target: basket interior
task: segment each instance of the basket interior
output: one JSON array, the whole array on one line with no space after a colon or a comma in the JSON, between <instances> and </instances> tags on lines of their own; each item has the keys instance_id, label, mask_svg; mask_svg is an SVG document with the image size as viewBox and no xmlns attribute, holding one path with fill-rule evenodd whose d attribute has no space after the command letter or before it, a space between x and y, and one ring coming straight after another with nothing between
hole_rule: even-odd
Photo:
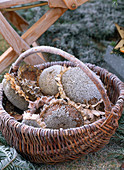
<instances>
[{"instance_id":1,"label":"basket interior","mask_svg":"<svg viewBox=\"0 0 124 170\"><path fill-rule=\"evenodd\" d=\"M114 78L115 76L115 75L108 76L108 72L104 69L101 68L97 66L95 66L91 64L87 64L87 66L99 76L106 89L107 94L110 100L113 104L115 104L119 96L119 89L116 83ZM4 108L8 114L13 115L17 114L17 119L18 121L22 120L21 116L18 116L23 114L23 111L16 107L12 104L11 105L11 101L10 103L3 92L3 103L2 103ZM60 62L60 65L63 65L64 63L65 62ZM48 63L45 67L47 68L49 65ZM75 66L75 65L71 63L71 66ZM70 63L67 63L67 65L70 65ZM54 65L54 63L50 64L53 65ZM113 78L111 77L113 76ZM104 111L103 109L102 111Z\"/></svg>"}]
</instances>

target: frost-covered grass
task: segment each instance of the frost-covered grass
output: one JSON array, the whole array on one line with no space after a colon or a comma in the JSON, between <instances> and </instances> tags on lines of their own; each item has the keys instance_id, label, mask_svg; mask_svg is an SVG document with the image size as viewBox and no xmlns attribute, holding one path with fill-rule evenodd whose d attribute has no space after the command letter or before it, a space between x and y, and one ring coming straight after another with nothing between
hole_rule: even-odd
<instances>
[{"instance_id":1,"label":"frost-covered grass","mask_svg":"<svg viewBox=\"0 0 124 170\"><path fill-rule=\"evenodd\" d=\"M115 22L122 26L124 26L124 17L123 13L124 9L124 1L122 0L118 0L118 5L112 3L112 0L106 0L108 1L103 0L97 1L98 0L93 0L91 1L86 3L81 6L77 9L73 11L68 10L68 11L61 16L56 23L51 26L39 39L40 46L41 45L48 45L57 47L62 49L74 55L80 59L85 62L89 62L94 63L101 66L105 66L104 61L103 54L108 44L110 44L112 40L116 42L118 41L119 37L117 30L115 26ZM25 11L20 11L23 17L27 19L28 19L29 16L29 22L31 26L34 22L35 22L47 11L47 7L38 7L40 8L35 8ZM63 59L57 56L53 56L49 55L48 60L58 60Z\"/></svg>"}]
</instances>

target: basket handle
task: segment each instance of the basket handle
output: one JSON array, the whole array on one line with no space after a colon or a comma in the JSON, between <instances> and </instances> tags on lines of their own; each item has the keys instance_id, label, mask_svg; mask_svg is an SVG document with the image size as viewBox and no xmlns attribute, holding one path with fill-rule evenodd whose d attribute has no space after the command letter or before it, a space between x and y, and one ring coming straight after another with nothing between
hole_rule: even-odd
<instances>
[{"instance_id":1,"label":"basket handle","mask_svg":"<svg viewBox=\"0 0 124 170\"><path fill-rule=\"evenodd\" d=\"M38 47L34 47L29 49L20 55L17 60L13 64L10 70L10 72L13 71L17 71L20 64L26 57L32 54L40 52L52 53L53 54L59 55L72 62L76 64L76 66L80 67L87 75L93 82L95 84L101 95L105 106L105 111L107 115L109 111L110 113L111 111L111 104L109 99L107 95L104 87L102 83L98 78L95 73L88 68L85 64L78 59L72 55L60 49L54 47L46 46L36 46Z\"/></svg>"}]
</instances>

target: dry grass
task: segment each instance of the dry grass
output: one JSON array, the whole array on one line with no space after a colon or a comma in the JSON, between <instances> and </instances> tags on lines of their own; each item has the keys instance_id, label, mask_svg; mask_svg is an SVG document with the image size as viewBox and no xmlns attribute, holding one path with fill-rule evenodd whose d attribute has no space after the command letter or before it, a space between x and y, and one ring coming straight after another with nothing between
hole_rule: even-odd
<instances>
[{"instance_id":1,"label":"dry grass","mask_svg":"<svg viewBox=\"0 0 124 170\"><path fill-rule=\"evenodd\" d=\"M0 54L2 54L9 46L9 45L3 38L1 34L0 35Z\"/></svg>"},{"instance_id":2,"label":"dry grass","mask_svg":"<svg viewBox=\"0 0 124 170\"><path fill-rule=\"evenodd\" d=\"M10 47L8 43L6 41L0 33L0 55L2 55L3 54L5 50L8 50L6 49ZM0 76L0 83L3 78L3 76L7 71L8 73L9 68L6 68Z\"/></svg>"}]
</instances>

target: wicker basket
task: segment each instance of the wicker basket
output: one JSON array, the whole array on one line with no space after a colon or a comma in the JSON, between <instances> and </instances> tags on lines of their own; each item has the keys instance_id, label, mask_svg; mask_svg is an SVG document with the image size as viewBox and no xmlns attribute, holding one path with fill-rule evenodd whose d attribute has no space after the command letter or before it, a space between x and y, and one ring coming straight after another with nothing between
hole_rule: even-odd
<instances>
[{"instance_id":1,"label":"wicker basket","mask_svg":"<svg viewBox=\"0 0 124 170\"><path fill-rule=\"evenodd\" d=\"M59 62L45 63L37 66L42 69L43 69L56 64L64 65L64 64L73 66L77 66L81 68L89 77L94 83L97 87L101 95L104 102L105 109L105 113L106 117L99 120L91 124L75 128L55 130L49 129L35 128L24 124L17 121L6 112L3 107L3 93L2 84L0 84L0 129L2 133L9 145L13 147L26 158L28 158L31 162L40 163L52 163L59 162L76 159L83 155L85 155L91 152L95 152L104 147L109 141L111 137L115 132L115 131L118 126L118 121L122 113L123 104L124 100L124 84L116 76L104 69L94 65L90 64L85 64L80 61L73 56L59 49L51 47L42 46L40 47L35 47L23 53L17 60L13 65L10 71L16 72L18 68L20 63L24 58L33 53L40 52L47 52L57 54L62 56L72 62ZM107 90L107 95L104 88L100 82L95 74L92 74L91 70L100 76L102 83L106 86ZM115 105L111 107L111 101Z\"/></svg>"}]
</instances>

